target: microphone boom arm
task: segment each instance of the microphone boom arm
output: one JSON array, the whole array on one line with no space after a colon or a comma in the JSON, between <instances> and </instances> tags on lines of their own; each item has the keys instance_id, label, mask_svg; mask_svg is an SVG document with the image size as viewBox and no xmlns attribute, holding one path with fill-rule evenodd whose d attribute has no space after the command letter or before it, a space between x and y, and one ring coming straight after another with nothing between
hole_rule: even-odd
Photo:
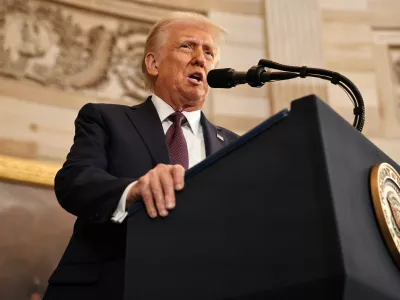
<instances>
[{"instance_id":1,"label":"microphone boom arm","mask_svg":"<svg viewBox=\"0 0 400 300\"><path fill-rule=\"evenodd\" d=\"M338 85L345 90L345 91L351 99L355 107L353 111L355 116L353 124L354 127L361 132L364 126L365 120L365 107L362 95L359 90L350 79L339 73L317 68L309 68L305 66L300 67L284 65L269 60L261 59L257 66L251 68L248 73L249 79L248 84L255 87L262 86L266 81L262 81L267 74L274 74L269 72L261 72L265 68L275 69L282 71L282 78L277 80L284 80L299 77L303 78L308 77L313 77L328 80L333 84ZM275 74L279 74L279 72L274 72Z\"/></svg>"}]
</instances>

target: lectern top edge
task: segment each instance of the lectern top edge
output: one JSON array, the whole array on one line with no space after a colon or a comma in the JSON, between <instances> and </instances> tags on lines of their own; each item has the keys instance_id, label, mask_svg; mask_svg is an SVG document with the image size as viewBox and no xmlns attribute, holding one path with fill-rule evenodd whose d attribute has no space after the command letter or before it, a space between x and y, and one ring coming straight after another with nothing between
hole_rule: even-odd
<instances>
[{"instance_id":1,"label":"lectern top edge","mask_svg":"<svg viewBox=\"0 0 400 300\"><path fill-rule=\"evenodd\" d=\"M223 148L215 153L211 155L201 162L188 170L186 174L185 179L189 179L199 173L203 170L231 152L258 136L260 134L269 129L284 119L289 115L289 109L284 109L261 123L251 130L242 136L236 141Z\"/></svg>"}]
</instances>

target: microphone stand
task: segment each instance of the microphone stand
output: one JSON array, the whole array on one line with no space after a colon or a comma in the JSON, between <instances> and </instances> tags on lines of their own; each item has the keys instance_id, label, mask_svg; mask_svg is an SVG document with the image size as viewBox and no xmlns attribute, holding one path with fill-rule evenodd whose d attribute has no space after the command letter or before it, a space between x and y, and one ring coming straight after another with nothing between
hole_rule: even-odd
<instances>
[{"instance_id":1,"label":"microphone stand","mask_svg":"<svg viewBox=\"0 0 400 300\"><path fill-rule=\"evenodd\" d=\"M353 112L355 116L353 124L354 127L361 132L364 126L365 120L365 107L362 95L356 86L346 77L339 73L317 68L309 68L305 66L300 67L284 65L269 60L261 59L257 65L249 69L246 75L246 80L249 85L253 87L259 87L263 86L265 82L271 82L290 79L298 77L302 78L313 77L328 80L333 84L338 85L345 91L350 98L354 106ZM268 68L283 71L281 76L279 77L279 72L270 73L265 71L265 68ZM274 74L274 78L270 78L270 74ZM278 77L279 79L273 79Z\"/></svg>"}]
</instances>

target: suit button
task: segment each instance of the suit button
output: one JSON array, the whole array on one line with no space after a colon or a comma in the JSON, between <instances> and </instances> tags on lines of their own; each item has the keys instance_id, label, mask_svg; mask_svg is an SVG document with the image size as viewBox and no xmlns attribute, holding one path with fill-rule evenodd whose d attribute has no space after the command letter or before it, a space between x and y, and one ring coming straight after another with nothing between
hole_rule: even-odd
<instances>
[{"instance_id":1,"label":"suit button","mask_svg":"<svg viewBox=\"0 0 400 300\"><path fill-rule=\"evenodd\" d=\"M100 218L100 216L98 212L97 212L95 213L94 214L94 220L99 220Z\"/></svg>"}]
</instances>

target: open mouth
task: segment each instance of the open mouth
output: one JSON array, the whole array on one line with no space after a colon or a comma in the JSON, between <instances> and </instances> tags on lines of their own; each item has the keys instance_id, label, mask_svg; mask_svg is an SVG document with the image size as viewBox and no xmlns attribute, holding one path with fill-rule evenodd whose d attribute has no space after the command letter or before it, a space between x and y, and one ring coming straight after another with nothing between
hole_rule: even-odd
<instances>
[{"instance_id":1,"label":"open mouth","mask_svg":"<svg viewBox=\"0 0 400 300\"><path fill-rule=\"evenodd\" d=\"M201 83L203 80L203 74L199 72L194 72L196 73L193 73L188 76L191 80L193 82L197 83Z\"/></svg>"}]
</instances>

